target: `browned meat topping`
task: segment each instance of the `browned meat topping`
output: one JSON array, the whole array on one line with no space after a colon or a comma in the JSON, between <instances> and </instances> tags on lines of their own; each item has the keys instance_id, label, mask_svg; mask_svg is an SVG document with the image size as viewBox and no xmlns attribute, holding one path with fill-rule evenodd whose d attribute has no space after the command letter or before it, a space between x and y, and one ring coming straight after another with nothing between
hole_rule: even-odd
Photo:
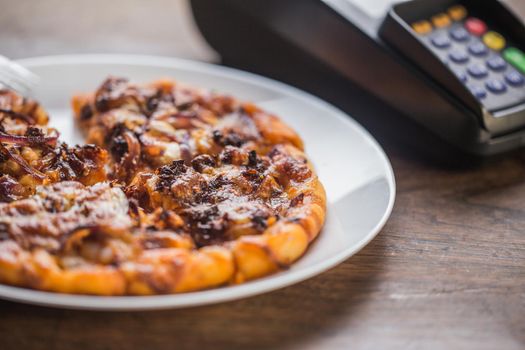
<instances>
[{"instance_id":1,"label":"browned meat topping","mask_svg":"<svg viewBox=\"0 0 525 350\"><path fill-rule=\"evenodd\" d=\"M216 162L214 158L212 156L205 154L198 156L191 160L191 164L192 166L196 171L201 173L216 166Z\"/></svg>"},{"instance_id":2,"label":"browned meat topping","mask_svg":"<svg viewBox=\"0 0 525 350\"><path fill-rule=\"evenodd\" d=\"M67 181L76 180L88 184L105 179L105 173L103 169L107 159L107 152L94 145L89 145L69 147L64 142L57 147L51 150L43 155L39 169L44 173L54 177L59 181ZM90 175L95 178L89 179Z\"/></svg>"},{"instance_id":3,"label":"browned meat topping","mask_svg":"<svg viewBox=\"0 0 525 350\"><path fill-rule=\"evenodd\" d=\"M12 177L8 175L4 175L0 177L0 202L11 202L23 198L25 191L22 185Z\"/></svg>"},{"instance_id":4,"label":"browned meat topping","mask_svg":"<svg viewBox=\"0 0 525 350\"><path fill-rule=\"evenodd\" d=\"M127 79L111 77L104 82L95 95L95 107L100 112L104 112L110 109L119 107L129 100L140 103L141 101L136 99L138 95L135 90L129 87Z\"/></svg>"}]
</instances>

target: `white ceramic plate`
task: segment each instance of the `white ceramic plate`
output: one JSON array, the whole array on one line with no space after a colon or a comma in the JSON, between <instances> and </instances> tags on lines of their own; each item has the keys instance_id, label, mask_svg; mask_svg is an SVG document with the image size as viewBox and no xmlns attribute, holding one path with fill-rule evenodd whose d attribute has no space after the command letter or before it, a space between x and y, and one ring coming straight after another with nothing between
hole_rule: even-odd
<instances>
[{"instance_id":1,"label":"white ceramic plate","mask_svg":"<svg viewBox=\"0 0 525 350\"><path fill-rule=\"evenodd\" d=\"M213 65L160 57L116 55L76 55L25 59L19 61L41 77L41 84L33 94L51 114L51 123L62 133L62 139L70 143L83 143L82 139L73 126L69 100L74 93L94 90L107 75L124 76L136 82L144 82L161 77L171 77L181 81L231 94L241 99L252 101L261 107L275 113L296 129L305 141L307 153L312 160L327 191L328 205L327 221L321 234L304 256L288 270L257 280L240 285L224 287L210 290L173 295L132 297L110 297L82 296L58 294L0 285L0 297L21 302L66 308L108 310L129 310L175 308L215 303L256 295L294 284L316 275L340 263L364 247L382 228L391 212L395 196L394 176L389 161L376 141L359 125L347 115L316 97L281 83L249 73Z\"/></svg>"}]
</instances>

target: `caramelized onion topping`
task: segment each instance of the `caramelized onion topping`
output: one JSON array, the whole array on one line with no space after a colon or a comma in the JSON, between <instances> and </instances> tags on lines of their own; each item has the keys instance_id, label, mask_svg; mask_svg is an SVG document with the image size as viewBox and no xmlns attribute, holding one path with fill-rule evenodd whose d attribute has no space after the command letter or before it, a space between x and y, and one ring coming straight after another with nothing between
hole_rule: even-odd
<instances>
[{"instance_id":1,"label":"caramelized onion topping","mask_svg":"<svg viewBox=\"0 0 525 350\"><path fill-rule=\"evenodd\" d=\"M37 170L33 168L17 153L6 147L1 143L0 144L0 153L1 153L8 157L18 164L26 173L31 175L43 181L46 177L44 174Z\"/></svg>"},{"instance_id":2,"label":"caramelized onion topping","mask_svg":"<svg viewBox=\"0 0 525 350\"><path fill-rule=\"evenodd\" d=\"M46 144L55 144L58 138L58 135L48 136L39 135L35 136L25 136L13 135L7 134L3 132L0 132L0 142L5 143L20 145L26 146L30 146Z\"/></svg>"},{"instance_id":3,"label":"caramelized onion topping","mask_svg":"<svg viewBox=\"0 0 525 350\"><path fill-rule=\"evenodd\" d=\"M129 130L124 130L122 134L128 146L127 152L122 159L121 164L126 168L135 168L138 164L139 158L141 154L141 147L139 142L137 138L134 133Z\"/></svg>"}]
</instances>

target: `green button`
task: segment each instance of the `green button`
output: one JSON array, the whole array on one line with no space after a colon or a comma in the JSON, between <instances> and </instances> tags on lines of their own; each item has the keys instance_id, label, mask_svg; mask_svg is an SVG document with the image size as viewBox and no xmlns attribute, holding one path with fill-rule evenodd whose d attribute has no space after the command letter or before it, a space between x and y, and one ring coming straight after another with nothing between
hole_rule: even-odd
<instances>
[{"instance_id":1,"label":"green button","mask_svg":"<svg viewBox=\"0 0 525 350\"><path fill-rule=\"evenodd\" d=\"M525 54L520 50L514 47L510 47L503 51L503 56L506 60L524 73L525 73Z\"/></svg>"}]
</instances>

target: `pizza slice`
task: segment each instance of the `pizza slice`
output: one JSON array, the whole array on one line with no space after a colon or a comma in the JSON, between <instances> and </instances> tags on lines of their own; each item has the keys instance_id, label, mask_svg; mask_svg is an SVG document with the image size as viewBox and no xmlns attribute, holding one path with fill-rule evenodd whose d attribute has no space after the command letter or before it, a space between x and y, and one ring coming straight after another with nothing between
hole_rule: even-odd
<instances>
[{"instance_id":1,"label":"pizza slice","mask_svg":"<svg viewBox=\"0 0 525 350\"><path fill-rule=\"evenodd\" d=\"M10 201L26 197L34 193L37 185L69 180L75 180L85 184L93 184L106 179L106 173L105 168L108 158L106 151L94 145L89 145L70 147L58 141L58 131L48 126L48 115L38 103L7 90L0 90L0 201Z\"/></svg>"}]
</instances>

